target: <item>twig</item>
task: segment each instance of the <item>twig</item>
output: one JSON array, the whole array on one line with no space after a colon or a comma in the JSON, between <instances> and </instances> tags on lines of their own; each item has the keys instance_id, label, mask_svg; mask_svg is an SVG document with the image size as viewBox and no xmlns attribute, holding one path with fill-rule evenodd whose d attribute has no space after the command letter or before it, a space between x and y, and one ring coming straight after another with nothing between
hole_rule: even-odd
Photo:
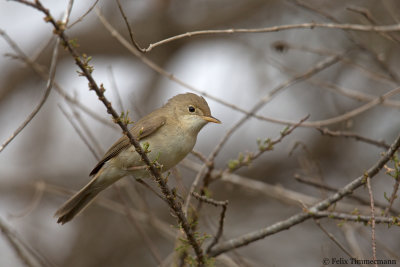
<instances>
[{"instance_id":1,"label":"twig","mask_svg":"<svg viewBox=\"0 0 400 267\"><path fill-rule=\"evenodd\" d=\"M44 80L48 81L49 76L46 72L44 66L40 65L36 63L26 55L22 50L5 32L0 29L0 35L2 35L5 40L10 46L17 54L18 56L14 58L22 61L26 64L38 75ZM61 87L57 82L53 81L53 86L57 93L58 93L63 97L69 102L75 105L80 109L93 118L98 121L108 126L115 127L116 125L110 121L105 119L100 116L95 112L89 109L81 103L72 97L64 90Z\"/></svg>"},{"instance_id":2,"label":"twig","mask_svg":"<svg viewBox=\"0 0 400 267\"><path fill-rule=\"evenodd\" d=\"M210 251L209 255L213 257L236 248L241 247L273 234L290 228L308 219L312 218L314 213L325 210L333 204L337 202L347 195L351 194L356 189L365 183L365 177L373 178L378 173L400 147L400 134L379 161L377 162L362 175L351 182L339 190L334 194L322 201L321 201L310 208L307 213L303 212L296 214L285 220L276 223L272 225L229 240L221 244L217 245Z\"/></svg>"},{"instance_id":3,"label":"twig","mask_svg":"<svg viewBox=\"0 0 400 267\"><path fill-rule=\"evenodd\" d=\"M379 267L378 266L376 262L376 248L375 225L375 208L374 203L373 194L370 182L370 177L368 176L366 176L366 182L370 198L371 210L371 224L372 238L371 236L372 242L372 250L374 263L375 267Z\"/></svg>"},{"instance_id":4,"label":"twig","mask_svg":"<svg viewBox=\"0 0 400 267\"><path fill-rule=\"evenodd\" d=\"M75 21L69 25L68 26L67 28L72 28L74 25L83 20L84 16L85 17L92 11L99 1L100 0L96 0L92 6L90 6L88 10L81 16Z\"/></svg>"},{"instance_id":5,"label":"twig","mask_svg":"<svg viewBox=\"0 0 400 267\"><path fill-rule=\"evenodd\" d=\"M190 153L192 154L202 161L202 162L207 164L207 157L198 151L194 150L193 149Z\"/></svg>"},{"instance_id":6,"label":"twig","mask_svg":"<svg viewBox=\"0 0 400 267\"><path fill-rule=\"evenodd\" d=\"M335 238L335 236L326 230L317 219L314 219L314 221L316 224L321 230L323 232L328 236L328 238L332 240L343 252L351 258L355 258L356 257L352 256L350 252Z\"/></svg>"},{"instance_id":7,"label":"twig","mask_svg":"<svg viewBox=\"0 0 400 267\"><path fill-rule=\"evenodd\" d=\"M33 267L35 266L31 259L32 256L27 254L27 253L24 247L20 244L19 240L14 232L10 230L8 226L0 219L0 229L3 234L8 241L18 257L26 266Z\"/></svg>"},{"instance_id":8,"label":"twig","mask_svg":"<svg viewBox=\"0 0 400 267\"><path fill-rule=\"evenodd\" d=\"M399 80L395 72L392 71L384 60L373 50L359 42L358 43L354 37L355 36L348 31L344 31L348 39L356 45L357 45L360 50L362 51L366 51L372 58L375 62L377 62L381 69L388 73L392 81L398 82ZM334 17L328 12L325 12L320 9L316 8L313 4L307 3L301 0L294 0L295 4L299 6L308 10L310 10L336 23L340 23L341 22Z\"/></svg>"},{"instance_id":9,"label":"twig","mask_svg":"<svg viewBox=\"0 0 400 267\"><path fill-rule=\"evenodd\" d=\"M346 9L353 12L358 13L365 17L372 25L377 25L378 23L371 13L367 8L355 6L351 5L352 6L348 6ZM385 38L398 44L399 44L399 40L394 36L389 33L381 32L378 34Z\"/></svg>"},{"instance_id":10,"label":"twig","mask_svg":"<svg viewBox=\"0 0 400 267\"><path fill-rule=\"evenodd\" d=\"M286 128L282 131L280 133L279 137L274 140L270 140L269 138L264 141L259 140L259 148L257 152L255 153L250 153L241 160L231 161L232 164L229 164L228 168L223 171L233 172L244 166L249 164L251 162L256 159L262 154L267 151L269 151L273 150L275 145L281 142L285 137L289 135L298 127L311 116L309 114L302 119L295 125Z\"/></svg>"},{"instance_id":11,"label":"twig","mask_svg":"<svg viewBox=\"0 0 400 267\"><path fill-rule=\"evenodd\" d=\"M387 216L389 212L392 208L394 202L397 197L397 193L399 188L400 180L400 165L399 160L397 154L395 154L393 158L394 164L394 169L390 169L386 166L383 166L387 169L386 173L393 177L395 180L395 184L394 184L392 193L389 199L389 203L384 212L384 216ZM394 172L392 175L391 172L394 171Z\"/></svg>"},{"instance_id":12,"label":"twig","mask_svg":"<svg viewBox=\"0 0 400 267\"><path fill-rule=\"evenodd\" d=\"M19 258L25 265L31 267L40 266L45 267L49 266L50 267L55 265L51 262L44 256L34 249L20 238L16 232L9 227L0 217L0 230L3 234L12 247Z\"/></svg>"},{"instance_id":13,"label":"twig","mask_svg":"<svg viewBox=\"0 0 400 267\"><path fill-rule=\"evenodd\" d=\"M227 172L223 172L220 170L214 170L211 174L213 180L218 180L238 186L247 190L251 190L255 192L276 200L287 205L290 205L298 207L300 203L310 207L321 200L308 194L304 194L296 191L285 188L278 184L274 185L263 182L232 173ZM196 172L198 172L201 168L203 166L187 159L184 159L181 164L186 167ZM340 202L335 205L335 209L344 212L354 212L354 205ZM358 207L361 212L369 212L370 210L368 201L368 206L362 206Z\"/></svg>"},{"instance_id":14,"label":"twig","mask_svg":"<svg viewBox=\"0 0 400 267\"><path fill-rule=\"evenodd\" d=\"M113 90L115 94L119 108L121 112L125 111L122 100L121 96L119 92L112 67L113 66L109 66L108 69L109 75L109 79L111 83L111 87Z\"/></svg>"},{"instance_id":15,"label":"twig","mask_svg":"<svg viewBox=\"0 0 400 267\"><path fill-rule=\"evenodd\" d=\"M138 51L142 52L142 53L146 51L140 47L138 43L137 43L133 37L133 32L131 28L127 18L119 0L116 0L118 7L125 23L127 27L130 37L132 43Z\"/></svg>"},{"instance_id":16,"label":"twig","mask_svg":"<svg viewBox=\"0 0 400 267\"><path fill-rule=\"evenodd\" d=\"M100 158L98 155L98 154L92 146L89 141L81 131L79 128L72 119L71 117L64 109L61 105L58 105L62 113L67 119L77 133L81 139L89 149L93 156L98 160L100 160Z\"/></svg>"},{"instance_id":17,"label":"twig","mask_svg":"<svg viewBox=\"0 0 400 267\"><path fill-rule=\"evenodd\" d=\"M175 229L171 228L170 225L164 222L157 218L150 217L148 214L133 208L129 207L130 212L139 220L144 224L148 224L150 223L158 230L160 234L169 239L173 239L175 236ZM122 204L118 202L100 196L95 199L93 203L112 212L118 213L119 214L126 215L126 207ZM45 191L49 193L64 196L71 196L75 193L73 191L57 185L46 183Z\"/></svg>"},{"instance_id":18,"label":"twig","mask_svg":"<svg viewBox=\"0 0 400 267\"><path fill-rule=\"evenodd\" d=\"M226 206L228 205L228 201L218 201L203 195L201 195L196 192L192 192L192 195L197 199L200 201L201 201L214 206L217 207L222 206Z\"/></svg>"},{"instance_id":19,"label":"twig","mask_svg":"<svg viewBox=\"0 0 400 267\"><path fill-rule=\"evenodd\" d=\"M192 192L192 195L197 199L208 204L214 205L216 207L221 206L222 208L219 221L219 225L217 233L214 237L212 242L209 245L206 250L207 253L217 244L222 235L223 231L224 222L225 218L225 214L227 209L228 204L228 200L224 201L217 201L208 197L201 195L196 192Z\"/></svg>"},{"instance_id":20,"label":"twig","mask_svg":"<svg viewBox=\"0 0 400 267\"><path fill-rule=\"evenodd\" d=\"M385 32L400 31L400 24L387 25L383 26L364 25L358 24L348 24L326 23L322 23L310 22L312 23L307 23L277 26L261 28L245 29L235 29L213 30L209 30L195 31L189 32L171 37L157 42L149 45L145 50L145 52L149 52L156 47L174 41L185 38L202 35L223 34L246 33L261 33L276 32L285 30L298 29L309 29L320 28L337 29L357 31L378 32Z\"/></svg>"},{"instance_id":21,"label":"twig","mask_svg":"<svg viewBox=\"0 0 400 267\"><path fill-rule=\"evenodd\" d=\"M358 141L360 141L377 146L383 148L388 149L390 146L384 141L383 140L379 141L362 136L355 133L343 131L332 131L327 128L316 128L321 134L326 135L333 137L338 137L353 138Z\"/></svg>"},{"instance_id":22,"label":"twig","mask_svg":"<svg viewBox=\"0 0 400 267\"><path fill-rule=\"evenodd\" d=\"M76 64L81 69L81 75L85 76L88 80L90 89L94 90L99 99L105 106L108 113L112 116L114 120L120 127L137 152L141 157L145 164L149 166L149 171L159 185L167 201L169 206L173 211L177 218L180 225L183 229L187 237L190 244L194 250L197 258L197 262L200 267L204 264L204 257L203 252L190 227L186 217L182 211L181 204L175 200L174 196L168 186L160 171L149 159L138 141L133 136L124 122L122 122L119 116L113 108L111 104L104 95L105 88L101 84L99 87L91 74L91 70L84 58L79 54L71 44L61 25L54 20L48 9L43 6L39 0L37 0L33 3L26 0L14 0L17 2L25 4L38 10L45 14L47 22L51 23L54 28L54 33L58 35L69 52L74 59Z\"/></svg>"},{"instance_id":23,"label":"twig","mask_svg":"<svg viewBox=\"0 0 400 267\"><path fill-rule=\"evenodd\" d=\"M253 107L250 111L232 126L226 133L211 153L207 159L208 162L212 163L225 144L232 135L241 125L247 121L250 116L254 114L273 98L275 95L284 89L292 85L310 77L332 65L338 61L338 55L333 57L328 57L314 65L314 66L302 74L301 75L297 75L282 83L277 86L267 94L260 99ZM204 165L202 169L200 170L190 188L190 192L194 192L197 185L202 177L204 176L203 188L208 186L208 177L213 168L212 164L208 166ZM185 206L184 210L186 213L191 199L191 195L189 193L185 202Z\"/></svg>"},{"instance_id":24,"label":"twig","mask_svg":"<svg viewBox=\"0 0 400 267\"><path fill-rule=\"evenodd\" d=\"M363 259L367 258L364 255L362 250L360 246L360 242L357 238L360 234L356 233L354 228L358 228L362 227L358 225L347 224L343 224L341 228L340 228L343 232L346 240L348 244L349 245L353 255L358 259ZM361 267L366 267L368 266L364 264L360 264Z\"/></svg>"},{"instance_id":25,"label":"twig","mask_svg":"<svg viewBox=\"0 0 400 267\"><path fill-rule=\"evenodd\" d=\"M56 70L57 61L58 55L58 51L60 39L58 38L54 47L49 73L49 77L47 81L45 92L37 105L21 125L12 133L10 137L7 138L0 147L0 152L26 127L36 115L40 110L46 101L50 93L53 86L53 82ZM10 43L12 43L13 42L4 31L0 30L0 35Z\"/></svg>"},{"instance_id":26,"label":"twig","mask_svg":"<svg viewBox=\"0 0 400 267\"><path fill-rule=\"evenodd\" d=\"M329 185L320 183L320 182L309 179L302 178L299 174L295 174L294 177L297 181L302 183L326 190L331 191L329 192L334 192L338 191L338 188L330 186ZM366 205L370 205L370 201L356 195L352 194L347 196L349 198L357 201L362 204ZM382 209L386 209L387 207L385 204L381 203L375 201L375 207L378 207ZM391 211L395 214L399 214L400 212L396 210L394 210L391 206L390 211Z\"/></svg>"},{"instance_id":27,"label":"twig","mask_svg":"<svg viewBox=\"0 0 400 267\"><path fill-rule=\"evenodd\" d=\"M12 218L17 218L25 216L30 213L37 207L41 200L43 196L44 190L45 192L45 187L46 185L44 181L40 180L40 181L35 182L35 191L33 196L26 208L22 211L21 212L9 214L9 217Z\"/></svg>"},{"instance_id":28,"label":"twig","mask_svg":"<svg viewBox=\"0 0 400 267\"><path fill-rule=\"evenodd\" d=\"M125 197L123 195L122 188L118 183L118 185L114 187L118 192L118 195L121 201L124 205L125 211L128 219L138 232L143 239L149 250L151 254L156 261L158 265L160 265L162 261L160 254L156 246L155 246L150 238L139 223L138 222L135 216L134 216L129 208L129 205Z\"/></svg>"},{"instance_id":29,"label":"twig","mask_svg":"<svg viewBox=\"0 0 400 267\"><path fill-rule=\"evenodd\" d=\"M104 154L104 152L101 145L100 144L97 140L92 132L86 122L84 122L80 114L73 105L69 102L67 102L69 105L77 122L78 122L81 128L84 132L88 138L91 142L96 151L98 156ZM100 158L98 157L95 159L100 160Z\"/></svg>"},{"instance_id":30,"label":"twig","mask_svg":"<svg viewBox=\"0 0 400 267\"><path fill-rule=\"evenodd\" d=\"M314 219L315 218L327 218L340 220L357 222L361 222L365 223L372 224L372 216L361 215L357 214L351 214L335 212L325 211L320 211L313 214ZM395 225L400 226L400 217L394 217L374 216L375 222L378 223L384 223L390 225Z\"/></svg>"},{"instance_id":31,"label":"twig","mask_svg":"<svg viewBox=\"0 0 400 267\"><path fill-rule=\"evenodd\" d=\"M216 97L194 87L186 83L164 69L146 57L120 35L116 29L106 20L99 10L97 10L97 14L100 20L108 31L128 50L142 61L146 65L161 75L192 91L196 92L217 102L225 106L238 111L244 114L264 121L286 125L296 125L296 121L277 119L255 114L230 103L222 99ZM339 116L324 120L304 122L300 127L320 127L325 126L343 121L358 115L374 106L384 102L388 96L383 99L381 99L383 97L377 97L382 101L378 101L372 105L367 103L368 106L355 109L353 112L344 114L343 116ZM337 55L337 57L328 58L325 64L332 65L344 55ZM322 70L328 66L322 66ZM318 67L314 70L318 73ZM330 59L331 59L335 62L330 62ZM324 65L321 61L319 64ZM311 72L309 76L313 76ZM376 101L376 98L371 101Z\"/></svg>"}]
</instances>

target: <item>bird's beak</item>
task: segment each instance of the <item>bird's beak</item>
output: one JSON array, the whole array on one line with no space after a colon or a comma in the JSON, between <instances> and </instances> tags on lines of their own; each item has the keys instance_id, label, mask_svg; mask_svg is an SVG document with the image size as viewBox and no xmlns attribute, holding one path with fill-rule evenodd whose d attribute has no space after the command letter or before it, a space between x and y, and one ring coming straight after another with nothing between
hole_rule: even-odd
<instances>
[{"instance_id":1,"label":"bird's beak","mask_svg":"<svg viewBox=\"0 0 400 267\"><path fill-rule=\"evenodd\" d=\"M220 124L221 122L221 121L215 118L210 115L211 116L202 116L202 120L203 119L208 122L211 122Z\"/></svg>"}]
</instances>

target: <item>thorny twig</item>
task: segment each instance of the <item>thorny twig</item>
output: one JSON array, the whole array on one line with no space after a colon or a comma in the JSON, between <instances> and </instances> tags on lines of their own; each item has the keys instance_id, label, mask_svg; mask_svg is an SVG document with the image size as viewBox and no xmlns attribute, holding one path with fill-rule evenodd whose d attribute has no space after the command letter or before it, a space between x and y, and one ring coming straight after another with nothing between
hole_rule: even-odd
<instances>
[{"instance_id":1,"label":"thorny twig","mask_svg":"<svg viewBox=\"0 0 400 267\"><path fill-rule=\"evenodd\" d=\"M180 202L177 202L174 197L165 180L161 174L159 169L153 164L151 162L142 148L139 142L132 135L125 124L121 121L120 117L112 107L111 104L104 95L105 89L102 84L99 86L92 76L91 73L92 69L87 64L84 57L76 51L69 41L69 39L64 32L64 25L54 20L48 9L43 6L39 0L32 2L25 0L14 0L17 2L25 4L34 8L44 13L46 17L46 21L52 24L54 28L54 33L58 35L69 52L74 59L81 71L81 75L85 76L88 80L90 89L95 91L99 99L106 107L108 113L112 116L114 120L120 127L129 140L141 157L145 164L149 166L149 171L159 185L170 207L176 216L187 237L190 244L194 249L197 259L198 265L202 266L204 263L204 257L203 252L199 244L190 228L189 224L182 210Z\"/></svg>"}]
</instances>

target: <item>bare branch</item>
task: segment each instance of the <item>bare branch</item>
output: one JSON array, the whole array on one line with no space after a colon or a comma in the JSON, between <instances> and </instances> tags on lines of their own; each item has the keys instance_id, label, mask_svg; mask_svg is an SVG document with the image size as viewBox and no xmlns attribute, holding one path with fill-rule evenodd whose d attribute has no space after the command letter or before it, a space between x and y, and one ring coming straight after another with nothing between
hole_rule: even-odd
<instances>
[{"instance_id":1,"label":"bare branch","mask_svg":"<svg viewBox=\"0 0 400 267\"><path fill-rule=\"evenodd\" d=\"M356 257L352 256L350 252L335 238L333 234L329 233L321 224L319 221L319 220L314 219L314 221L316 224L321 230L323 232L328 236L328 238L332 240L343 252L351 258L355 258Z\"/></svg>"},{"instance_id":2,"label":"bare branch","mask_svg":"<svg viewBox=\"0 0 400 267\"><path fill-rule=\"evenodd\" d=\"M216 206L216 207L221 206L222 208L219 221L219 225L217 233L214 237L213 241L210 243L206 250L207 253L217 244L222 235L223 231L225 216L228 204L228 200L224 201L217 201L208 197L199 194L195 192L192 192L192 195L197 199L206 203Z\"/></svg>"},{"instance_id":3,"label":"bare branch","mask_svg":"<svg viewBox=\"0 0 400 267\"><path fill-rule=\"evenodd\" d=\"M321 134L334 137L341 137L350 138L370 144L383 148L388 149L390 146L384 141L379 141L375 140L359 135L355 133L343 131L332 131L327 128L317 128L317 129Z\"/></svg>"},{"instance_id":4,"label":"bare branch","mask_svg":"<svg viewBox=\"0 0 400 267\"><path fill-rule=\"evenodd\" d=\"M69 25L68 26L67 28L71 28L76 24L84 19L84 17L85 17L92 11L99 1L100 0L95 0L95 1L89 8L86 12L75 21Z\"/></svg>"},{"instance_id":5,"label":"bare branch","mask_svg":"<svg viewBox=\"0 0 400 267\"><path fill-rule=\"evenodd\" d=\"M3 151L6 146L25 128L32 120L40 110L46 101L50 93L53 86L53 82L56 70L57 60L58 56L59 40L58 38L54 47L51 63L49 74L49 79L48 79L45 91L41 99L37 105L34 109L28 116L22 124L12 133L10 137L7 138L0 147L0 152ZM5 40L9 43L14 43L4 31L0 30L0 36L1 34Z\"/></svg>"},{"instance_id":6,"label":"bare branch","mask_svg":"<svg viewBox=\"0 0 400 267\"><path fill-rule=\"evenodd\" d=\"M330 206L340 200L347 195L351 194L353 191L365 183L367 177L373 178L391 158L400 146L400 134L390 147L387 152L383 155L379 161L370 168L361 176L357 178L339 190L334 194L322 201L316 204L309 209L307 213L302 212L292 216L289 218L262 229L234 238L214 247L214 249L210 251L209 256L216 256L220 254L236 248L241 247L273 234L290 228L308 219L312 218L314 213L325 210Z\"/></svg>"},{"instance_id":7,"label":"bare branch","mask_svg":"<svg viewBox=\"0 0 400 267\"><path fill-rule=\"evenodd\" d=\"M340 220L357 222L361 222L365 223L372 224L372 221L373 217L371 216L362 215L358 214L351 214L335 212L325 211L320 211L313 214L314 219L315 218L327 218ZM384 223L390 225L395 225L400 226L400 218L398 217L392 217L390 218L382 216L378 216L378 217L374 215L375 222L378 223Z\"/></svg>"},{"instance_id":8,"label":"bare branch","mask_svg":"<svg viewBox=\"0 0 400 267\"><path fill-rule=\"evenodd\" d=\"M119 0L116 0L118 7L125 23L127 27L130 37L132 43L138 51L143 52L145 52L145 50L141 48L139 44L137 43L133 37L133 32L131 28L127 18L121 4Z\"/></svg>"},{"instance_id":9,"label":"bare branch","mask_svg":"<svg viewBox=\"0 0 400 267\"><path fill-rule=\"evenodd\" d=\"M186 217L182 211L181 204L175 200L173 194L169 188L159 169L150 161L140 144L133 136L126 126L121 120L119 116L113 108L111 104L104 95L105 90L102 84L99 86L92 76L91 71L81 54L79 54L71 44L63 29L60 24L55 21L51 15L48 9L43 6L39 0L37 0L33 3L23 0L14 0L16 1L30 6L40 11L45 14L47 22L51 23L55 30L54 33L58 35L69 52L74 59L76 64L81 69L81 75L85 76L88 80L90 89L94 90L99 99L105 106L109 114L111 114L114 120L120 127L129 140L141 157L145 164L149 166L149 171L159 185L170 207L178 219L179 224L183 229L187 237L190 244L193 248L197 257L198 265L202 266L204 263L204 257L203 252L190 227Z\"/></svg>"},{"instance_id":10,"label":"bare branch","mask_svg":"<svg viewBox=\"0 0 400 267\"><path fill-rule=\"evenodd\" d=\"M71 115L69 115L61 105L58 105L62 113L67 119L77 133L81 139L89 149L90 153L91 152L95 159L99 160L101 159L96 151L90 143L89 141L81 131L77 125L75 123L71 117Z\"/></svg>"},{"instance_id":11,"label":"bare branch","mask_svg":"<svg viewBox=\"0 0 400 267\"><path fill-rule=\"evenodd\" d=\"M355 31L380 32L395 32L400 31L400 24L387 25L383 26L364 25L358 24L348 24L326 23L320 23L310 22L312 23L307 23L287 25L275 26L271 27L248 29L236 29L214 30L206 30L189 32L171 37L149 45L145 50L146 53L157 47L164 44L184 38L203 35L225 34L244 33L262 33L275 32L294 29L310 29L319 28L338 29Z\"/></svg>"}]
</instances>

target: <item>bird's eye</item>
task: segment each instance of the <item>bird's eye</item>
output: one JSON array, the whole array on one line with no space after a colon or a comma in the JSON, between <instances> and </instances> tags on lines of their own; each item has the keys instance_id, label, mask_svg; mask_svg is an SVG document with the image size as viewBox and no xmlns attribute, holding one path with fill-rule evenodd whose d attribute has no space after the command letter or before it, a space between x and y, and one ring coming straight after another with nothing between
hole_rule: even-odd
<instances>
[{"instance_id":1,"label":"bird's eye","mask_svg":"<svg viewBox=\"0 0 400 267\"><path fill-rule=\"evenodd\" d=\"M193 106L189 106L188 108L189 112L193 113L194 111L195 113L195 108Z\"/></svg>"}]
</instances>

